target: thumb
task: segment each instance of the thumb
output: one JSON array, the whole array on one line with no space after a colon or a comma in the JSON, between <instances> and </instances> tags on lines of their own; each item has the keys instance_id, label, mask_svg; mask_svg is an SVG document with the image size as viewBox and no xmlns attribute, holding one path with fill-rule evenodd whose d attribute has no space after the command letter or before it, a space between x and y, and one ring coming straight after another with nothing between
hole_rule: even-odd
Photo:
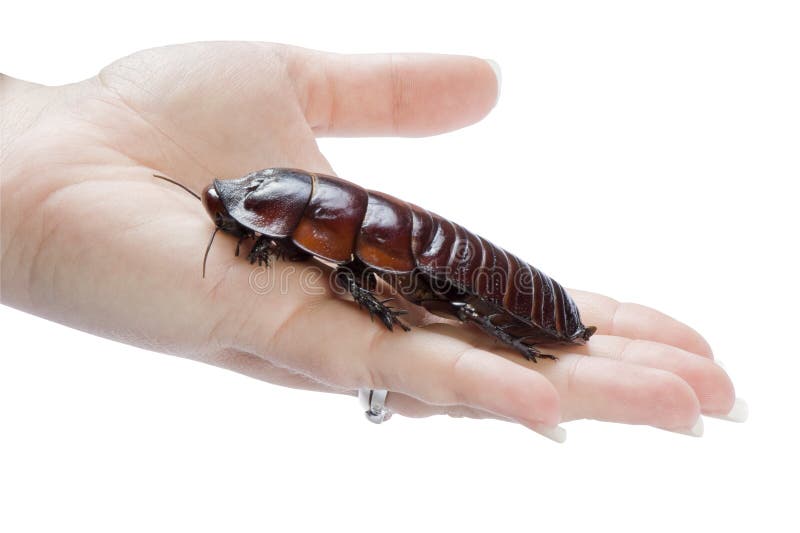
<instances>
[{"instance_id":1,"label":"thumb","mask_svg":"<svg viewBox=\"0 0 800 533\"><path fill-rule=\"evenodd\" d=\"M294 48L288 60L296 66L298 94L303 101L307 121L317 135L344 136L391 135L406 136L421 136L437 134L460 128L480 120L495 106L499 93L499 70L495 63L469 56L434 54L377 54L343 55Z\"/></svg>"}]
</instances>

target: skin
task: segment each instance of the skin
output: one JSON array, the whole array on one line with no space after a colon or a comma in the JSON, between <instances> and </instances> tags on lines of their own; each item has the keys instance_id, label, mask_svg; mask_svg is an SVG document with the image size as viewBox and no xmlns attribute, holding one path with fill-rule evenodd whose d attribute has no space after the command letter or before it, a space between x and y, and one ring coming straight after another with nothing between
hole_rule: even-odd
<instances>
[{"instance_id":1,"label":"skin","mask_svg":"<svg viewBox=\"0 0 800 533\"><path fill-rule=\"evenodd\" d=\"M115 62L90 79L66 86L47 87L6 77L0 78L2 114L2 303L82 330L152 350L188 357L284 386L352 395L358 387L390 389L387 406L407 416L447 415L502 418L541 431L567 420L584 418L681 430L693 427L701 414L724 415L734 406L734 387L726 372L714 362L709 344L693 329L653 309L588 292L571 290L585 322L599 327L587 346L547 349L561 358L532 364L473 328L443 323L428 324L408 334L389 332L374 323L350 299L335 295L325 276L311 283L318 291L303 290L301 276L289 276L288 293L252 291L248 280L254 268L240 257L211 251L205 280L199 276L198 252L206 246L212 224L196 200L174 186L151 177L154 170L176 177L197 192L215 177L237 177L255 169L281 165L334 174L315 142L316 136L429 135L456 129L480 120L493 108L499 88L490 65L479 58L442 55L338 55L267 43L198 43L146 50ZM305 264L276 261L272 267L276 276L308 268ZM236 239L220 233L214 247L232 251ZM407 321L420 325L425 319L412 309Z\"/></svg>"}]
</instances>

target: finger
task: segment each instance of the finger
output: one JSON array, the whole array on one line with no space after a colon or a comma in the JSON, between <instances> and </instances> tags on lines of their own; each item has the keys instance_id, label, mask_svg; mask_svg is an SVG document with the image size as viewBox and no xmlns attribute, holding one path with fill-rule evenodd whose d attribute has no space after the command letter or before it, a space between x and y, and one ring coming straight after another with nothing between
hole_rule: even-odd
<instances>
[{"instance_id":1,"label":"finger","mask_svg":"<svg viewBox=\"0 0 800 533\"><path fill-rule=\"evenodd\" d=\"M344 394L357 397L357 391L320 382L307 375L290 368L282 367L255 355L234 349L228 349L200 358L206 363L263 381L282 386L311 391ZM407 417L420 418L438 415L445 415L456 418L468 417L478 419L490 418L503 419L503 417L475 408L463 405L432 405L406 394L393 391L386 399L385 406L393 412Z\"/></svg>"},{"instance_id":2,"label":"finger","mask_svg":"<svg viewBox=\"0 0 800 533\"><path fill-rule=\"evenodd\" d=\"M287 368L279 367L271 362L251 354L235 350L227 350L204 359L205 362L263 381L287 387L320 392L337 393L357 396L357 392L321 383L306 375ZM409 417L420 418L441 415L446 415L454 418L493 419L514 421L495 414L475 408L462 405L432 405L408 395L394 391L386 397L385 405L391 412Z\"/></svg>"},{"instance_id":3,"label":"finger","mask_svg":"<svg viewBox=\"0 0 800 533\"><path fill-rule=\"evenodd\" d=\"M670 345L651 341L637 340L617 336L595 335L586 346L577 346L571 349L575 352L608 358L627 363L668 371L678 376L689 384L699 401L703 414L723 415L729 413L733 407L735 399L734 385L725 371L719 366L707 358Z\"/></svg>"},{"instance_id":4,"label":"finger","mask_svg":"<svg viewBox=\"0 0 800 533\"><path fill-rule=\"evenodd\" d=\"M459 128L480 120L491 110L497 99L499 88L494 68L485 60L467 56L430 54L378 54L344 55L296 49L289 59L290 68L298 86L298 94L304 106L307 121L318 135L356 136L361 135L390 135L413 136L431 135Z\"/></svg>"},{"instance_id":5,"label":"finger","mask_svg":"<svg viewBox=\"0 0 800 533\"><path fill-rule=\"evenodd\" d=\"M452 418L490 419L501 420L507 422L516 422L556 442L563 443L566 438L566 432L561 426L547 427L537 423L517 420L479 409L462 405L431 405L410 396L400 393L392 392L387 395L385 405L391 412L400 414L404 416L418 418L439 415L446 415Z\"/></svg>"},{"instance_id":6,"label":"finger","mask_svg":"<svg viewBox=\"0 0 800 533\"><path fill-rule=\"evenodd\" d=\"M291 292L295 299L290 309L277 313L259 313L251 326L239 336L236 347L262 357L279 360L279 364L319 378L323 382L350 389L365 387L400 392L434 405L462 404L534 425L556 426L561 418L557 393L551 384L539 374L526 369L492 353L476 348L470 344L428 328L415 328L412 334L400 330L389 332L378 321L372 322L365 311L359 310L353 302L329 296L313 296Z\"/></svg>"},{"instance_id":7,"label":"finger","mask_svg":"<svg viewBox=\"0 0 800 533\"><path fill-rule=\"evenodd\" d=\"M694 329L654 309L633 303L621 303L608 297L593 293L569 289L569 292L579 307L583 324L597 326L599 334L611 335L636 339L648 340L670 345L713 359L712 351L707 341Z\"/></svg>"},{"instance_id":8,"label":"finger","mask_svg":"<svg viewBox=\"0 0 800 533\"><path fill-rule=\"evenodd\" d=\"M543 361L535 364L537 370L550 380L559 392L564 420L585 418L629 424L644 424L667 429L685 430L693 427L700 415L699 401L688 383L673 373L664 370L636 365L601 357L594 357L556 350L548 350L560 356L557 362ZM532 366L532 363L517 359L520 365Z\"/></svg>"}]
</instances>

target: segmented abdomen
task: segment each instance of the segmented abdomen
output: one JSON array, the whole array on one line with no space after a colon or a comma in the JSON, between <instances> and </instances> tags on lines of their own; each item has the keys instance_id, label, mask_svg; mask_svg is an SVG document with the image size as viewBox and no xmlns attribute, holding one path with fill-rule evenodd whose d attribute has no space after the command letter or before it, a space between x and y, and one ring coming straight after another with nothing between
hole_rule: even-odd
<instances>
[{"instance_id":1,"label":"segmented abdomen","mask_svg":"<svg viewBox=\"0 0 800 533\"><path fill-rule=\"evenodd\" d=\"M413 216L412 249L417 266L435 279L450 281L466 292L474 294L524 320L529 321L559 339L571 339L584 332L577 307L562 286L542 272L519 258L453 222L416 206L410 206Z\"/></svg>"}]
</instances>

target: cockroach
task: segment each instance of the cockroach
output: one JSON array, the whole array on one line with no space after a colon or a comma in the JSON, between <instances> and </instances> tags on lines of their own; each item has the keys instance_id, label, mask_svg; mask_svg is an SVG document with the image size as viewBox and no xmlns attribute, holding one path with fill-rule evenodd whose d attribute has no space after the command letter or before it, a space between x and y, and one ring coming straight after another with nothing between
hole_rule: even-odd
<instances>
[{"instance_id":1,"label":"cockroach","mask_svg":"<svg viewBox=\"0 0 800 533\"><path fill-rule=\"evenodd\" d=\"M216 179L198 195L179 183L160 175L153 175L179 185L199 199L216 226L206 249L203 270L214 236L221 230L238 238L236 256L244 239L255 239L248 256L251 263L268 264L271 256L302 260L314 257L336 265L334 281L351 294L354 300L391 330L397 325L408 332L409 328L399 317L406 311L392 307L376 295L376 277L382 279L407 300L436 314L474 323L487 333L520 352L527 359L536 362L537 358L557 359L536 349L538 344L584 344L597 329L583 325L577 306L561 285L531 265L461 226L425 209L383 193L366 189L337 177L290 168L268 168L233 179Z\"/></svg>"}]
</instances>

